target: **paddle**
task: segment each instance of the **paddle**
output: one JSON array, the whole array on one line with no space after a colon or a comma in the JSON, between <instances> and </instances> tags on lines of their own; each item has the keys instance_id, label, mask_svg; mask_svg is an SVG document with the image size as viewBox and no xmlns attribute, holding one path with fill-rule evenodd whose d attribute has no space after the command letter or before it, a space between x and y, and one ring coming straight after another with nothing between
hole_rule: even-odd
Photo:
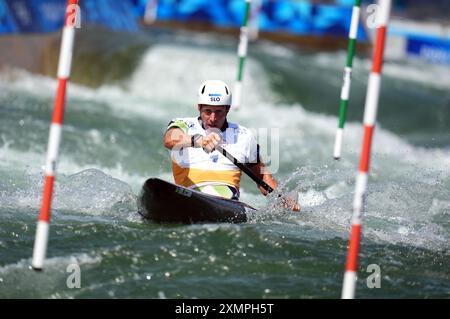
<instances>
[{"instance_id":1,"label":"paddle","mask_svg":"<svg viewBox=\"0 0 450 319\"><path fill-rule=\"evenodd\" d=\"M265 189L269 194L275 190L265 182L259 177L248 167L244 164L240 162L232 155L221 146L219 145L218 145L214 148L221 153L231 161L232 161L234 165L235 165L243 171L254 181L260 186Z\"/></svg>"},{"instance_id":2,"label":"paddle","mask_svg":"<svg viewBox=\"0 0 450 319\"><path fill-rule=\"evenodd\" d=\"M248 167L243 163L240 162L232 155L221 146L219 145L218 145L214 148L221 153L231 161L232 161L234 165L235 165L245 173L254 181L260 186L265 189L268 193L271 193L275 190L265 182L259 177ZM300 211L300 208L298 204L295 204L293 208L292 207L293 211ZM280 193L279 197L283 196Z\"/></svg>"}]
</instances>

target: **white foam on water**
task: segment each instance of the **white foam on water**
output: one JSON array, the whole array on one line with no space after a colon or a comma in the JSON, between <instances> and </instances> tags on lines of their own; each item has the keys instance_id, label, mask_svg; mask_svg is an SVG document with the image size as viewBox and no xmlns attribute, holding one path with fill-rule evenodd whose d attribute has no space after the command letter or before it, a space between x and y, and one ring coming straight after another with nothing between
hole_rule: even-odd
<instances>
[{"instance_id":1,"label":"white foam on water","mask_svg":"<svg viewBox=\"0 0 450 319\"><path fill-rule=\"evenodd\" d=\"M383 74L396 79L409 82L414 82L422 84L426 86L442 89L450 90L450 66L442 65L431 65L423 62L413 61L407 64L401 64L397 62L393 62L387 61L383 67Z\"/></svg>"},{"instance_id":2,"label":"white foam on water","mask_svg":"<svg viewBox=\"0 0 450 319\"><path fill-rule=\"evenodd\" d=\"M319 192L312 189L310 189L305 193L298 192L298 201L300 204L301 202L303 207L308 207L320 205L324 203L327 199L322 192Z\"/></svg>"},{"instance_id":3,"label":"white foam on water","mask_svg":"<svg viewBox=\"0 0 450 319\"><path fill-rule=\"evenodd\" d=\"M80 253L72 255L63 257L55 257L47 258L45 261L44 267L49 270L53 271L57 270L65 272L68 265L74 264L81 265L92 265L101 263L103 257L99 256L91 256L85 253ZM28 269L31 270L31 259L24 259L12 264L8 264L4 266L0 266L0 275L5 276L14 272L20 271L21 272Z\"/></svg>"},{"instance_id":4,"label":"white foam on water","mask_svg":"<svg viewBox=\"0 0 450 319\"><path fill-rule=\"evenodd\" d=\"M39 272L32 270L31 265L31 259L22 259L16 263L0 266L0 297L5 298L24 298L24 296L35 298L47 298L54 297L54 292L57 287L65 287L69 276L74 273L73 269L73 265L77 265L83 271L102 263L102 257L98 255L94 256L84 253L80 253L67 256L62 256L46 258L43 271Z\"/></svg>"},{"instance_id":5,"label":"white foam on water","mask_svg":"<svg viewBox=\"0 0 450 319\"><path fill-rule=\"evenodd\" d=\"M412 82L422 84L428 87L432 87L440 89L450 89L450 66L444 65L434 65L412 59L407 61L403 60L396 60L385 58L382 71L383 75L395 79L408 82ZM315 54L314 63L327 69L336 70L343 70L345 65L346 53L343 51L335 53L321 53ZM362 72L369 74L372 66L372 60L367 58L362 58L355 55L353 62L353 71L358 74Z\"/></svg>"},{"instance_id":6,"label":"white foam on water","mask_svg":"<svg viewBox=\"0 0 450 319\"><path fill-rule=\"evenodd\" d=\"M279 167L289 166L293 171L297 167L322 167L329 165L328 169L320 169L317 178L305 189L301 190L302 201L315 212L317 216L306 216L303 222L314 227L337 230L347 237L352 207L352 195L362 141L362 123L346 123L342 160L337 164L331 160L337 121L336 117L306 111L300 104L284 105L279 104L275 93L271 90L264 67L250 57L247 62L244 80L245 93L242 108L238 111L232 110L229 116L231 121L243 123L250 128L278 128L280 135L279 146L280 154ZM71 86L71 95L81 99L109 104L116 117L143 116L160 121L162 128L173 117L196 115L196 93L198 84L205 79L220 78L232 85L234 80L236 59L234 53L215 50L206 51L202 48L182 47L178 45L156 45L147 51L140 65L124 86L105 85L97 90L75 85ZM428 149L412 146L396 135L377 125L374 136L369 183L369 204L371 185L379 185L384 188L394 182L406 191L380 192L381 208L389 208L385 211L374 211L368 206L369 227L365 228L368 233L384 241L417 244L433 247L435 241L440 248L448 237L439 226L426 217L427 223L422 223L423 216L414 207L402 206L399 212L392 211L391 201L407 202L406 197L420 195L418 189L405 187L419 182L429 188L436 187L437 193L430 201L434 203L443 201L440 184L449 185L450 149ZM443 79L440 72L433 67L424 69L413 63L406 65L390 61L385 66L386 74L399 79L426 83L437 88L448 87L450 77ZM58 170L63 174L74 174L93 167L131 185L136 192L147 178L138 172L128 173L125 162L114 168L81 165L66 157L61 159ZM10 89L29 90L32 94L50 96L54 94L57 81L42 77L23 73L15 79L6 81L0 78L0 86L6 86ZM44 154L16 151L11 143L4 143L0 148L0 168L19 170L30 166L34 169L40 165L36 163L36 158L44 159ZM320 53L312 60L319 65L329 68L337 68L336 59L346 60L343 53L334 54ZM383 224L381 231L370 223L370 218L401 216L401 221L394 222L393 227ZM245 190L241 199L257 204L259 196L255 191ZM356 58L355 66L370 70L370 60ZM438 217L446 211L437 204L430 204L429 211L437 210ZM154 174L167 180L172 180L170 172L158 172ZM99 136L95 130L89 133L94 140ZM280 176L292 175L292 171L284 170ZM302 181L298 180L297 186L302 187ZM418 205L412 200L408 205ZM290 54L281 50L278 54Z\"/></svg>"},{"instance_id":7,"label":"white foam on water","mask_svg":"<svg viewBox=\"0 0 450 319\"><path fill-rule=\"evenodd\" d=\"M7 170L33 174L43 173L44 169L44 162L45 154L33 152L27 152L0 147L0 165L5 171ZM117 163L116 167L109 168L96 165L81 165L68 158L67 155L61 157L58 163L57 175L60 174L68 175L75 174L81 171L93 168L96 169L101 170L107 174L126 182L132 186L141 185L143 181L141 176L137 174L131 174L126 171L121 163Z\"/></svg>"}]
</instances>

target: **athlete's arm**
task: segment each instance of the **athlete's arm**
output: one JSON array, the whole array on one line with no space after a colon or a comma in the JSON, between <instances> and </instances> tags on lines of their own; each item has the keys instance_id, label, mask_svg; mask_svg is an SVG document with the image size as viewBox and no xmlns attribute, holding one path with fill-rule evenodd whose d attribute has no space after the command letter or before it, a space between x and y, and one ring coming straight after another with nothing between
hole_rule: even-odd
<instances>
[{"instance_id":1,"label":"athlete's arm","mask_svg":"<svg viewBox=\"0 0 450 319\"><path fill-rule=\"evenodd\" d=\"M183 147L190 147L192 142L191 140L191 136L188 136L190 135L184 133L180 128L176 127L170 127L166 132L164 136L164 145L167 149L172 150L172 148L176 146L180 148Z\"/></svg>"},{"instance_id":2,"label":"athlete's arm","mask_svg":"<svg viewBox=\"0 0 450 319\"><path fill-rule=\"evenodd\" d=\"M172 150L175 146L179 148L188 147L192 147L192 136L187 134L183 132L183 130L177 127L170 127L166 132L164 136L164 146L170 150ZM194 147L201 147L209 153L212 152L219 143L221 139L217 133L212 132L205 136L201 136L197 139L194 140Z\"/></svg>"},{"instance_id":3,"label":"athlete's arm","mask_svg":"<svg viewBox=\"0 0 450 319\"><path fill-rule=\"evenodd\" d=\"M258 163L251 167L250 167L252 171L271 187L274 191L278 186L278 182L277 182L263 162L259 161ZM286 196L281 196L280 200L283 207L291 209L294 211L300 211L300 206L297 202L297 200ZM263 187L259 186L259 189L262 194L266 196L269 194Z\"/></svg>"},{"instance_id":4,"label":"athlete's arm","mask_svg":"<svg viewBox=\"0 0 450 319\"><path fill-rule=\"evenodd\" d=\"M255 164L250 167L252 171L273 189L277 189L278 183L272 175L268 169L262 161L260 160L259 162ZM259 186L259 189L262 194L266 196L268 193L263 187Z\"/></svg>"}]
</instances>

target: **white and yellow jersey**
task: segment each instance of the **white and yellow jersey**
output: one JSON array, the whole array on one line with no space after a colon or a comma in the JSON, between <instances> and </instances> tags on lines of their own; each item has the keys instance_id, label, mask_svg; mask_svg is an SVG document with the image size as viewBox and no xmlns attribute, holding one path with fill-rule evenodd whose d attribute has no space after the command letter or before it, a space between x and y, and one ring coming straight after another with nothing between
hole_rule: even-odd
<instances>
[{"instance_id":1,"label":"white and yellow jersey","mask_svg":"<svg viewBox=\"0 0 450 319\"><path fill-rule=\"evenodd\" d=\"M230 160L217 151L208 154L201 148L181 148L174 147L171 152L172 166L175 183L183 186L200 190L204 192L230 198L236 198L239 194L232 194L229 186L233 187L238 193L240 185L241 172L239 168L233 164ZM256 139L250 130L237 124L226 122L221 133L224 148L237 159L240 163L257 163L258 159L258 147ZM180 128L185 134L192 135L198 134L206 136L207 132L202 126L200 118L177 118L170 122L167 129L174 127Z\"/></svg>"}]
</instances>

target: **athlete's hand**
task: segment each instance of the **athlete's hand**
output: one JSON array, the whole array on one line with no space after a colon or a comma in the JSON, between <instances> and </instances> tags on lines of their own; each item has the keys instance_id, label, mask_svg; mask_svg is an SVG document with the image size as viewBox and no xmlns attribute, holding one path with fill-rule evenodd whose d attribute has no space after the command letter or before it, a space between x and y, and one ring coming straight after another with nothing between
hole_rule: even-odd
<instances>
[{"instance_id":1,"label":"athlete's hand","mask_svg":"<svg viewBox=\"0 0 450 319\"><path fill-rule=\"evenodd\" d=\"M211 153L215 148L221 142L221 138L220 135L214 132L212 132L207 135L208 136L203 136L203 137L199 139L199 143L202 148L208 153Z\"/></svg>"},{"instance_id":2,"label":"athlete's hand","mask_svg":"<svg viewBox=\"0 0 450 319\"><path fill-rule=\"evenodd\" d=\"M281 203L284 208L291 209L292 211L299 212L301 208L300 207L300 206L295 199L292 198L285 195L281 195L280 198Z\"/></svg>"}]
</instances>

